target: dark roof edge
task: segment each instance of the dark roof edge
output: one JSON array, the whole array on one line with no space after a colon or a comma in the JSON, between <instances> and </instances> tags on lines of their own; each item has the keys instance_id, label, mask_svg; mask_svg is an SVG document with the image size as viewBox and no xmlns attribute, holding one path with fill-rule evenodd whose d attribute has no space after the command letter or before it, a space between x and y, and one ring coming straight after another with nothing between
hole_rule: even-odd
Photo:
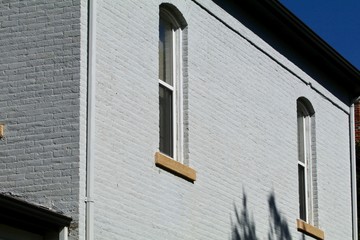
<instances>
[{"instance_id":1,"label":"dark roof edge","mask_svg":"<svg viewBox=\"0 0 360 240\"><path fill-rule=\"evenodd\" d=\"M304 36L306 36L308 43L319 49L329 57L337 64L338 64L358 81L360 81L360 71L340 54L332 47L320 37L304 23L290 11L282 4L277 0L255 0L258 2L275 15L280 18L283 18L289 25L289 26L294 28L293 32L294 31L298 32Z\"/></svg>"},{"instance_id":2,"label":"dark roof edge","mask_svg":"<svg viewBox=\"0 0 360 240\"><path fill-rule=\"evenodd\" d=\"M32 216L58 226L64 227L65 226L70 226L71 220L73 219L69 217L57 212L51 210L47 208L32 204L14 197L0 193L0 209L6 209L11 211L15 214Z\"/></svg>"}]
</instances>

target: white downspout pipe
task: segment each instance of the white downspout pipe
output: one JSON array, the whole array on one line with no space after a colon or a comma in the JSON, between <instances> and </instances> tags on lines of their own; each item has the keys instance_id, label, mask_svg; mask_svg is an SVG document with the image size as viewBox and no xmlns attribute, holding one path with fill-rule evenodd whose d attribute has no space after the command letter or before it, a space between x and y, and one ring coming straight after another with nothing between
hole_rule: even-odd
<instances>
[{"instance_id":1,"label":"white downspout pipe","mask_svg":"<svg viewBox=\"0 0 360 240\"><path fill-rule=\"evenodd\" d=\"M352 203L352 220L353 236L353 240L358 240L358 233L357 212L357 191L356 170L356 156L355 135L355 103L357 103L360 99L360 98L358 98L351 104L350 109L350 138L351 160L351 181Z\"/></svg>"},{"instance_id":2,"label":"white downspout pipe","mask_svg":"<svg viewBox=\"0 0 360 240\"><path fill-rule=\"evenodd\" d=\"M59 240L68 240L68 227L65 227L60 231L59 236Z\"/></svg>"},{"instance_id":3,"label":"white downspout pipe","mask_svg":"<svg viewBox=\"0 0 360 240\"><path fill-rule=\"evenodd\" d=\"M94 240L94 206L93 196L94 174L94 155L95 143L94 145L95 137L95 98L96 76L96 4L95 0L88 0L88 68L87 91L87 117L86 160L86 195L85 202L86 206L85 221L85 240Z\"/></svg>"}]
</instances>

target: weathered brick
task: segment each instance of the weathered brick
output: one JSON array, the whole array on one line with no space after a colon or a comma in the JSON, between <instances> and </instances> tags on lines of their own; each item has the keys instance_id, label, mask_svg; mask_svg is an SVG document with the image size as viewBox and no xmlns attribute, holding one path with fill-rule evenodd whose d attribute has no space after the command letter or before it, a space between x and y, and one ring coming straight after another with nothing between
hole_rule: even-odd
<instances>
[{"instance_id":1,"label":"weathered brick","mask_svg":"<svg viewBox=\"0 0 360 240\"><path fill-rule=\"evenodd\" d=\"M71 150L79 147L79 138L70 137L79 135L79 101L72 102L72 99L79 99L78 87L81 79L63 75L64 72L80 73L80 64L68 64L69 59L73 61L80 61L80 51L64 51L66 45L70 44L80 48L80 39L73 36L80 36L80 28L73 25L80 25L80 4L75 1L32 0L18 1L1 1L0 16L0 76L1 93L0 98L0 122L5 124L5 138L0 143L0 167L0 175L8 177L0 179L0 192L6 191L22 196L31 202L52 208L61 205L61 211L70 216L77 222L78 217L79 181L79 170L73 171L74 167L80 168L78 164L70 164L79 161L79 152ZM60 166L55 167L71 173L74 180L54 169L54 162ZM78 238L78 231L74 228L71 234L73 240ZM64 139L55 133L55 127L58 132L66 131ZM66 92L71 99L65 101L61 92ZM54 188L57 192L46 196ZM60 76L64 78L54 80L54 76ZM62 87L61 81L67 82L66 86ZM54 95L54 90L59 91L59 95ZM66 110L66 115L62 115L62 110ZM70 150L62 150L63 145ZM65 6L69 13L64 13ZM72 122L70 128L67 120ZM61 165L65 159L67 164ZM52 147L57 145L62 145L57 148Z\"/></svg>"}]
</instances>

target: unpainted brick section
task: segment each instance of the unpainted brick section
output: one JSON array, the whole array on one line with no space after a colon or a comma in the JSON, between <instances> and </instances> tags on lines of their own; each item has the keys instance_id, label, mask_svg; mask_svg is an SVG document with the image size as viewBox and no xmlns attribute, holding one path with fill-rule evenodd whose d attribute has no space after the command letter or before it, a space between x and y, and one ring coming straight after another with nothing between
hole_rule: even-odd
<instances>
[{"instance_id":1,"label":"unpainted brick section","mask_svg":"<svg viewBox=\"0 0 360 240\"><path fill-rule=\"evenodd\" d=\"M360 103L356 103L355 106L355 136L356 142L359 142L360 140Z\"/></svg>"}]
</instances>

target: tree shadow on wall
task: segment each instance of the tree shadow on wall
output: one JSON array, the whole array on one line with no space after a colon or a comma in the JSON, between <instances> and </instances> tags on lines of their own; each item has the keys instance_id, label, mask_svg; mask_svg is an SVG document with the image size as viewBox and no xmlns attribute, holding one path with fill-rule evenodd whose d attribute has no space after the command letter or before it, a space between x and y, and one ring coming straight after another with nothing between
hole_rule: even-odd
<instances>
[{"instance_id":1,"label":"tree shadow on wall","mask_svg":"<svg viewBox=\"0 0 360 240\"><path fill-rule=\"evenodd\" d=\"M242 207L243 207L240 214L237 209L235 204L234 203L234 208L236 220L236 221L235 225L233 222L232 231L232 235L231 240L257 240L255 224L252 217L249 216L249 214L247 206L247 199L245 194L243 194L243 198Z\"/></svg>"},{"instance_id":2,"label":"tree shadow on wall","mask_svg":"<svg viewBox=\"0 0 360 240\"><path fill-rule=\"evenodd\" d=\"M271 240L292 240L289 229L286 219L282 216L276 205L275 196L273 192L269 195L268 200L268 204L270 213L269 222L269 228L268 239Z\"/></svg>"},{"instance_id":3,"label":"tree shadow on wall","mask_svg":"<svg viewBox=\"0 0 360 240\"><path fill-rule=\"evenodd\" d=\"M247 205L247 198L245 194L243 194L242 209L240 214L234 203L234 209L236 221L235 223L232 223L232 227L231 240L259 240L256 234L256 225L252 217L249 212ZM285 218L281 214L279 210L276 205L275 197L274 193L271 193L268 198L269 216L269 225L268 240L292 240L287 222Z\"/></svg>"}]
</instances>

